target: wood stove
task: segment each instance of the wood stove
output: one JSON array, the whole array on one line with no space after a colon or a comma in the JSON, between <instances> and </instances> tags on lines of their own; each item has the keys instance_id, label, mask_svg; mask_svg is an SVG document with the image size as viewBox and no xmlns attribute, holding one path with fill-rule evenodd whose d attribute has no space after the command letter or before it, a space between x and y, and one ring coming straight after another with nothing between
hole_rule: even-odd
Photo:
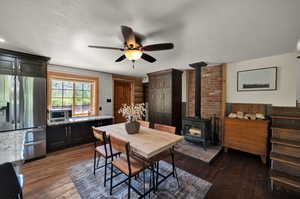
<instances>
[{"instance_id":1,"label":"wood stove","mask_svg":"<svg viewBox=\"0 0 300 199\"><path fill-rule=\"evenodd\" d=\"M201 68L207 66L207 63L203 62L197 62L189 65L195 69L195 117L185 117L182 121L182 133L187 141L195 143L199 143L203 145L205 151L208 143L214 141L211 139L212 135L211 124L211 120L209 119L202 119L201 116ZM195 134L191 133L191 129L197 129L201 133Z\"/></svg>"}]
</instances>

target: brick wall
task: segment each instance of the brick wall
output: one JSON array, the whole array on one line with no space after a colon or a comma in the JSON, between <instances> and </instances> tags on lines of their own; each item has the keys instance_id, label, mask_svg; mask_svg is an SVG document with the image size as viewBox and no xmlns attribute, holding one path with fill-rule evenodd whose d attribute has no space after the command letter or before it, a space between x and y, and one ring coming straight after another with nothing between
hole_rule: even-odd
<instances>
[{"instance_id":1,"label":"brick wall","mask_svg":"<svg viewBox=\"0 0 300 199\"><path fill-rule=\"evenodd\" d=\"M209 118L216 114L218 118L222 116L223 107L224 100L225 100L223 96L225 91L224 88L224 75L223 64L218 66L210 67L206 67L202 68L201 77L202 75L201 84L201 113L203 118ZM195 74L194 70L187 70L187 84L188 88L187 90L188 94L187 101L187 116L194 116L195 114Z\"/></svg>"}]
</instances>

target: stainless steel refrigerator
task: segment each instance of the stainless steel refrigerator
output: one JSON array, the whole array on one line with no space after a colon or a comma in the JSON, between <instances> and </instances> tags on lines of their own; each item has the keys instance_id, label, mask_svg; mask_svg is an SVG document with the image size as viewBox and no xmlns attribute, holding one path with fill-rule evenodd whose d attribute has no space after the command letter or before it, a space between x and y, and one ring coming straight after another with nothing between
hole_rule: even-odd
<instances>
[{"instance_id":1,"label":"stainless steel refrigerator","mask_svg":"<svg viewBox=\"0 0 300 199\"><path fill-rule=\"evenodd\" d=\"M46 104L47 88L46 86L47 82L45 77L35 77L30 75L26 75L26 73L20 75L16 72L15 74L6 74L0 71L0 133L7 132L13 133L16 132L23 132L25 137L24 150L24 159L27 160L47 155L46 154ZM2 67L0 63L0 68Z\"/></svg>"}]
</instances>

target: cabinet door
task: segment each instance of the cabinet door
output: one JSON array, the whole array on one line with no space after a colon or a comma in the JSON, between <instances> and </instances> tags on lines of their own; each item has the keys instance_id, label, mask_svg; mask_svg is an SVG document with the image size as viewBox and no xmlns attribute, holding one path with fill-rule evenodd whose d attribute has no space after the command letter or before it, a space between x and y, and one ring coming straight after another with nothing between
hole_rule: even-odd
<instances>
[{"instance_id":1,"label":"cabinet door","mask_svg":"<svg viewBox=\"0 0 300 199\"><path fill-rule=\"evenodd\" d=\"M88 122L88 127L89 127L86 133L86 141L87 143L94 142L95 140L93 132L92 127L97 127L102 126L102 121L98 120L94 121L92 121Z\"/></svg>"},{"instance_id":2,"label":"cabinet door","mask_svg":"<svg viewBox=\"0 0 300 199\"><path fill-rule=\"evenodd\" d=\"M15 59L10 57L2 56L0 54L0 74L2 74L13 75L15 72Z\"/></svg>"},{"instance_id":3,"label":"cabinet door","mask_svg":"<svg viewBox=\"0 0 300 199\"><path fill-rule=\"evenodd\" d=\"M80 123L77 123L70 125L70 130L69 135L70 139L70 143L72 146L87 143L88 138L90 131L90 127L88 123L84 122Z\"/></svg>"},{"instance_id":4,"label":"cabinet door","mask_svg":"<svg viewBox=\"0 0 300 199\"><path fill-rule=\"evenodd\" d=\"M67 147L68 143L68 141L67 136L68 138L67 126L65 125L60 125L58 126L47 126L46 134L47 140L47 152L55 151Z\"/></svg>"},{"instance_id":5,"label":"cabinet door","mask_svg":"<svg viewBox=\"0 0 300 199\"><path fill-rule=\"evenodd\" d=\"M23 60L18 60L18 74L23 76L40 77L46 77L47 75L47 66L46 62L41 61L25 60L21 59Z\"/></svg>"}]
</instances>

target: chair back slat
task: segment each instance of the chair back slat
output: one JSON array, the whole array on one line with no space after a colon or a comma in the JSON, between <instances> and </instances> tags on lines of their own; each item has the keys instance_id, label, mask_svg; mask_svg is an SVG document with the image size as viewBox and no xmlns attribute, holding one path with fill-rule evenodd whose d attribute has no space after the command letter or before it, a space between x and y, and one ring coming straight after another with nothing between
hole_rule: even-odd
<instances>
[{"instance_id":1,"label":"chair back slat","mask_svg":"<svg viewBox=\"0 0 300 199\"><path fill-rule=\"evenodd\" d=\"M176 133L176 127L171 126L167 125L159 124L155 123L157 124L154 124L154 129L155 129L169 133L174 134Z\"/></svg>"},{"instance_id":2,"label":"chair back slat","mask_svg":"<svg viewBox=\"0 0 300 199\"><path fill-rule=\"evenodd\" d=\"M129 142L124 141L118 138L113 136L109 136L111 147L117 151L122 153L127 154L128 151L129 153Z\"/></svg>"},{"instance_id":3,"label":"chair back slat","mask_svg":"<svg viewBox=\"0 0 300 199\"><path fill-rule=\"evenodd\" d=\"M150 122L144 121L142 120L138 120L138 122L139 122L141 126L148 128L150 127Z\"/></svg>"},{"instance_id":4,"label":"chair back slat","mask_svg":"<svg viewBox=\"0 0 300 199\"><path fill-rule=\"evenodd\" d=\"M94 136L96 139L100 141L104 144L106 144L106 132L104 131L99 130L94 127L92 127Z\"/></svg>"}]
</instances>

